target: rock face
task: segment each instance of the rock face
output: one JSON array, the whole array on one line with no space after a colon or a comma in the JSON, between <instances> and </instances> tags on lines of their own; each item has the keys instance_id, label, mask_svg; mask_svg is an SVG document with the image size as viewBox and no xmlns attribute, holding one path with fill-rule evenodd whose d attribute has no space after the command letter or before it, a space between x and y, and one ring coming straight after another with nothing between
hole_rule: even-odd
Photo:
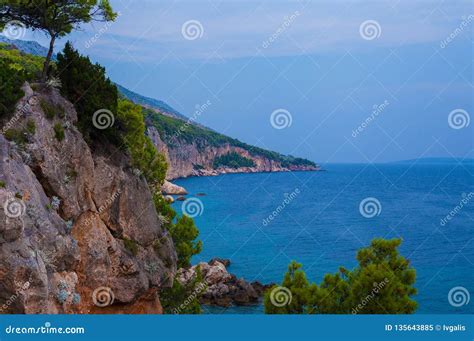
<instances>
[{"instance_id":1,"label":"rock face","mask_svg":"<svg viewBox=\"0 0 474 341\"><path fill-rule=\"evenodd\" d=\"M263 295L266 289L270 288L274 284L264 285L258 282L249 283L243 279L239 279L234 275L228 272L225 265L218 259L213 259L208 263L202 262L188 269L179 269L177 279L184 284L190 282L196 275L198 267L203 277L203 281L207 287L201 298L201 303L211 305L215 305L227 307L233 305L246 305L258 303L260 299ZM222 260L229 264L231 263L228 260Z\"/></svg>"},{"instance_id":2,"label":"rock face","mask_svg":"<svg viewBox=\"0 0 474 341\"><path fill-rule=\"evenodd\" d=\"M296 166L284 167L277 161L271 160L263 156L258 156L252 155L245 149L227 144L217 147L209 145L205 146L199 146L194 143L187 143L185 142L175 143L169 146L163 141L156 128L152 126L148 126L146 134L150 137L158 151L164 154L168 163L167 179L170 180L178 178L193 176L215 176L220 174L233 173L279 172L296 171L304 171L319 170L319 167L307 166ZM238 168L222 167L215 170L213 166L215 158L229 153L234 152L246 158L253 160L255 166Z\"/></svg>"},{"instance_id":3,"label":"rock face","mask_svg":"<svg viewBox=\"0 0 474 341\"><path fill-rule=\"evenodd\" d=\"M176 272L176 253L171 239L161 225L154 207L151 194L145 179L134 174L127 156L112 146L103 146L92 151L74 125L77 116L72 104L63 99L56 90L42 90L36 93L25 83L25 96L18 104L19 117L12 128L21 129L29 121L35 122L35 132L26 133L27 144L18 145L8 141L0 134L0 270L0 313L162 313L157 290L171 284ZM50 119L45 118L40 102L46 100L63 109L64 115ZM61 142L55 136L53 126L58 123L64 127L65 137Z\"/></svg>"},{"instance_id":4,"label":"rock face","mask_svg":"<svg viewBox=\"0 0 474 341\"><path fill-rule=\"evenodd\" d=\"M183 187L173 184L170 182L165 180L161 188L162 193L166 195L186 195L189 193Z\"/></svg>"}]
</instances>

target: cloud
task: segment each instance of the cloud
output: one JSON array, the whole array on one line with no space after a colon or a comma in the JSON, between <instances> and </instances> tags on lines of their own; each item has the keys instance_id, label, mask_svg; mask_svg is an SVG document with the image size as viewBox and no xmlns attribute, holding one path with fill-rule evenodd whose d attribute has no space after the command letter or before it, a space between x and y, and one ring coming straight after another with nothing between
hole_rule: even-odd
<instances>
[{"instance_id":1,"label":"cloud","mask_svg":"<svg viewBox=\"0 0 474 341\"><path fill-rule=\"evenodd\" d=\"M392 0L372 2L362 1L251 1L225 2L155 1L117 0L112 2L115 9L121 13L120 17L97 39L87 52L105 58L119 58L142 62L154 61L171 56L181 59L226 59L258 56L273 57L323 53L329 51L343 52L376 47L398 48L404 45L437 42L445 38L461 21L461 15L471 15L468 3L439 3L424 1L401 2ZM84 30L69 36L81 50L103 27L103 23L84 25ZM365 20L375 20L381 27L380 37L373 41L368 41L361 38L359 27ZM197 20L202 26L202 37L194 40L186 39L182 33L182 25L189 20ZM264 44L270 40L272 44Z\"/></svg>"}]
</instances>

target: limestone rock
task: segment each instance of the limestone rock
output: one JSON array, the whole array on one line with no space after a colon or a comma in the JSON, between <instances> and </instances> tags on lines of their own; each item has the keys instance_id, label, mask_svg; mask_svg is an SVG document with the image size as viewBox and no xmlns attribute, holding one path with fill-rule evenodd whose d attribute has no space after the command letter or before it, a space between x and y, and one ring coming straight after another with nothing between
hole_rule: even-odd
<instances>
[{"instance_id":1,"label":"limestone rock","mask_svg":"<svg viewBox=\"0 0 474 341\"><path fill-rule=\"evenodd\" d=\"M176 185L166 180L165 180L161 188L162 193L166 195L186 195L189 193L183 187Z\"/></svg>"},{"instance_id":2,"label":"limestone rock","mask_svg":"<svg viewBox=\"0 0 474 341\"><path fill-rule=\"evenodd\" d=\"M267 288L268 289L274 284L264 285L258 282L249 283L242 279L238 279L235 275L231 274L227 271L226 266L217 259L213 259L208 263L202 262L187 269L178 269L177 280L184 284L189 282L194 279L197 273L199 267L204 282L207 287L201 298L201 303L222 306L257 304ZM230 264L230 260L226 261Z\"/></svg>"},{"instance_id":3,"label":"limestone rock","mask_svg":"<svg viewBox=\"0 0 474 341\"><path fill-rule=\"evenodd\" d=\"M8 141L0 133L0 179L5 185L0 191L0 313L161 313L162 309L157 292L160 287L170 286L176 272L177 257L171 238L162 225L154 208L151 194L145 179L133 173L128 156L111 145L96 146L92 150L74 125L77 115L72 105L54 89L35 92L25 83L25 97L17 104L17 110L23 110L13 128L21 130L29 119L36 123L35 133L27 135L27 144L19 146ZM45 118L40 102L45 100L60 108L64 113L51 119ZM62 141L56 140L53 127L56 123L64 126L65 135Z\"/></svg>"}]
</instances>

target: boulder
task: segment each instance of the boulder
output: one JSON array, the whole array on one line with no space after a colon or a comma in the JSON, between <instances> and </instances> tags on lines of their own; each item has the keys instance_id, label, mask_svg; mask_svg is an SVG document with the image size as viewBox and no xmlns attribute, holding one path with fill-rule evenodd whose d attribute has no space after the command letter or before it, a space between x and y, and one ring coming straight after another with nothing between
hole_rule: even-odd
<instances>
[{"instance_id":1,"label":"boulder","mask_svg":"<svg viewBox=\"0 0 474 341\"><path fill-rule=\"evenodd\" d=\"M226 268L230 266L231 262L229 259L217 258L217 257L212 259L207 263L210 265L216 265L214 264L218 262L222 264L226 267Z\"/></svg>"},{"instance_id":2,"label":"boulder","mask_svg":"<svg viewBox=\"0 0 474 341\"><path fill-rule=\"evenodd\" d=\"M243 278L239 279L234 275L228 272L224 263L230 264L230 260L219 261L219 258L214 258L208 263L202 262L187 269L179 269L177 278L181 283L185 284L194 279L199 268L203 278L203 281L206 285L206 290L201 297L201 303L226 307L233 305L246 305L258 303L266 290L274 284L264 285L258 282L248 283Z\"/></svg>"},{"instance_id":3,"label":"boulder","mask_svg":"<svg viewBox=\"0 0 474 341\"><path fill-rule=\"evenodd\" d=\"M182 187L174 184L166 180L165 180L162 186L161 185L161 190L164 195L187 195L188 193L185 188Z\"/></svg>"}]
</instances>

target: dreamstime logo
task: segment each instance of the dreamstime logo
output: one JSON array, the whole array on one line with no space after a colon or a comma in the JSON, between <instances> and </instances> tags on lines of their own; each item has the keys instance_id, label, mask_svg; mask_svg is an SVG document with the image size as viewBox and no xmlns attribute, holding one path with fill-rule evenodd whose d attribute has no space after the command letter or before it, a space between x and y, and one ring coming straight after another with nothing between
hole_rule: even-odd
<instances>
[{"instance_id":1,"label":"dreamstime logo","mask_svg":"<svg viewBox=\"0 0 474 341\"><path fill-rule=\"evenodd\" d=\"M5 132L13 127L23 115L27 115L30 110L31 110L31 105L30 107L29 103L24 103L26 104L21 107L20 107L10 121L2 128L1 133L1 134L5 134Z\"/></svg>"},{"instance_id":2,"label":"dreamstime logo","mask_svg":"<svg viewBox=\"0 0 474 341\"><path fill-rule=\"evenodd\" d=\"M452 111L451 111L448 117L448 123L450 127L457 130L468 127L470 123L470 116L468 112L463 109L456 109Z\"/></svg>"},{"instance_id":3,"label":"dreamstime logo","mask_svg":"<svg viewBox=\"0 0 474 341\"><path fill-rule=\"evenodd\" d=\"M358 305L352 309L352 314L357 314L369 303L370 303L389 282L388 278L384 278L384 280L378 283L376 282L373 283L373 288L369 294L362 298L362 299Z\"/></svg>"},{"instance_id":4,"label":"dreamstime logo","mask_svg":"<svg viewBox=\"0 0 474 341\"><path fill-rule=\"evenodd\" d=\"M361 215L366 218L372 218L381 214L382 208L381 204L379 200L373 197L369 197L364 199L360 202L359 209Z\"/></svg>"},{"instance_id":5,"label":"dreamstime logo","mask_svg":"<svg viewBox=\"0 0 474 341\"><path fill-rule=\"evenodd\" d=\"M293 192L289 193L285 193L285 198L279 206L266 218L262 221L263 226L268 226L272 220L273 221L293 200L301 193L298 187Z\"/></svg>"},{"instance_id":6,"label":"dreamstime logo","mask_svg":"<svg viewBox=\"0 0 474 341\"><path fill-rule=\"evenodd\" d=\"M291 304L292 298L292 294L290 290L288 288L280 286L278 286L273 289L272 290L270 294L270 300L273 305L277 307L283 307L283 306Z\"/></svg>"},{"instance_id":7,"label":"dreamstime logo","mask_svg":"<svg viewBox=\"0 0 474 341\"><path fill-rule=\"evenodd\" d=\"M4 206L4 211L6 216L10 218L17 218L23 215L26 209L25 205L23 201L23 200L16 198L10 198L5 201Z\"/></svg>"},{"instance_id":8,"label":"dreamstime logo","mask_svg":"<svg viewBox=\"0 0 474 341\"><path fill-rule=\"evenodd\" d=\"M109 208L120 195L123 192L121 191L123 190L119 189L113 193L112 196L107 199L104 204L101 205L98 209L98 213L100 214L102 213ZM93 217L89 217L85 219L83 223L83 226L87 226L91 224L93 219Z\"/></svg>"},{"instance_id":9,"label":"dreamstime logo","mask_svg":"<svg viewBox=\"0 0 474 341\"><path fill-rule=\"evenodd\" d=\"M105 307L113 304L115 298L112 289L108 287L99 287L94 290L94 291L92 295L92 299L94 304L99 307Z\"/></svg>"},{"instance_id":10,"label":"dreamstime logo","mask_svg":"<svg viewBox=\"0 0 474 341\"><path fill-rule=\"evenodd\" d=\"M288 110L284 109L278 109L274 111L273 111L270 117L270 122L273 128L280 130L283 129L290 127L292 124L292 116L290 112Z\"/></svg>"},{"instance_id":11,"label":"dreamstime logo","mask_svg":"<svg viewBox=\"0 0 474 341\"><path fill-rule=\"evenodd\" d=\"M197 20L187 20L182 26L181 32L182 32L183 37L187 40L195 40L203 37L204 32L204 29L201 23Z\"/></svg>"},{"instance_id":12,"label":"dreamstime logo","mask_svg":"<svg viewBox=\"0 0 474 341\"><path fill-rule=\"evenodd\" d=\"M463 32L466 27L474 20L474 15L472 14L471 14L467 17L462 17L462 21L460 25L453 31L452 31L448 37L446 37L442 42L441 40L440 46L442 49L446 48L457 36Z\"/></svg>"},{"instance_id":13,"label":"dreamstime logo","mask_svg":"<svg viewBox=\"0 0 474 341\"><path fill-rule=\"evenodd\" d=\"M449 213L447 216L440 220L440 226L444 226L462 210L474 197L474 192L467 193L469 194L464 193L462 194L462 198L459 203L459 204L454 207Z\"/></svg>"},{"instance_id":14,"label":"dreamstime logo","mask_svg":"<svg viewBox=\"0 0 474 341\"><path fill-rule=\"evenodd\" d=\"M178 308L173 309L173 314L180 314L186 307L197 299L201 293L207 290L207 285L208 284L200 282L195 288L191 294L185 299L183 303L178 306Z\"/></svg>"},{"instance_id":15,"label":"dreamstime logo","mask_svg":"<svg viewBox=\"0 0 474 341\"><path fill-rule=\"evenodd\" d=\"M204 208L202 201L197 198L191 198L184 201L181 208L183 213L187 216L191 218L194 218L203 214Z\"/></svg>"},{"instance_id":16,"label":"dreamstime logo","mask_svg":"<svg viewBox=\"0 0 474 341\"><path fill-rule=\"evenodd\" d=\"M386 100L381 104L379 105L374 105L373 108L371 115L366 118L365 121L360 124L356 129L352 131L352 137L355 138L367 128L370 124L373 121L387 108L390 103Z\"/></svg>"},{"instance_id":17,"label":"dreamstime logo","mask_svg":"<svg viewBox=\"0 0 474 341\"><path fill-rule=\"evenodd\" d=\"M0 307L0 313L4 312L5 311L17 300L19 296L24 295L24 292L30 287L30 283L31 282L27 281L23 283L19 283L15 282L17 289L13 295L9 297L5 303Z\"/></svg>"},{"instance_id":18,"label":"dreamstime logo","mask_svg":"<svg viewBox=\"0 0 474 341\"><path fill-rule=\"evenodd\" d=\"M93 114L93 118L92 119L94 127L98 129L103 130L113 126L115 119L113 114L110 110L106 109L100 109Z\"/></svg>"},{"instance_id":19,"label":"dreamstime logo","mask_svg":"<svg viewBox=\"0 0 474 341\"><path fill-rule=\"evenodd\" d=\"M9 21L5 26L5 31L4 29L3 33L8 39L14 40L21 39L25 36L26 32L26 25L20 21L14 20L13 21Z\"/></svg>"},{"instance_id":20,"label":"dreamstime logo","mask_svg":"<svg viewBox=\"0 0 474 341\"><path fill-rule=\"evenodd\" d=\"M296 11L289 16L285 16L282 24L269 38L262 42L262 46L264 49L268 48L271 44L277 40L281 34L287 30L298 16L300 15L300 11Z\"/></svg>"},{"instance_id":21,"label":"dreamstime logo","mask_svg":"<svg viewBox=\"0 0 474 341\"><path fill-rule=\"evenodd\" d=\"M454 287L449 291L448 296L448 300L450 304L454 307L460 307L469 303L470 299L470 295L469 291L465 288L460 286L456 286L458 287Z\"/></svg>"},{"instance_id":22,"label":"dreamstime logo","mask_svg":"<svg viewBox=\"0 0 474 341\"><path fill-rule=\"evenodd\" d=\"M212 104L211 100L207 100L204 104L197 104L195 107L196 111L192 114L194 115L188 119L184 124L180 126L176 132L171 138L172 141L176 139L181 135L194 123L198 120L199 116L203 114Z\"/></svg>"},{"instance_id":23,"label":"dreamstime logo","mask_svg":"<svg viewBox=\"0 0 474 341\"><path fill-rule=\"evenodd\" d=\"M381 35L381 27L379 23L377 21L373 20L366 20L361 24L359 28L359 32L362 38L366 40L373 40L380 37Z\"/></svg>"},{"instance_id":24,"label":"dreamstime logo","mask_svg":"<svg viewBox=\"0 0 474 341\"><path fill-rule=\"evenodd\" d=\"M100 38L103 35L109 30L113 23L112 21L106 21L102 27L101 26L97 32L87 41L86 42L84 46L87 49L91 48ZM123 14L119 11L116 18L117 19Z\"/></svg>"}]
</instances>

